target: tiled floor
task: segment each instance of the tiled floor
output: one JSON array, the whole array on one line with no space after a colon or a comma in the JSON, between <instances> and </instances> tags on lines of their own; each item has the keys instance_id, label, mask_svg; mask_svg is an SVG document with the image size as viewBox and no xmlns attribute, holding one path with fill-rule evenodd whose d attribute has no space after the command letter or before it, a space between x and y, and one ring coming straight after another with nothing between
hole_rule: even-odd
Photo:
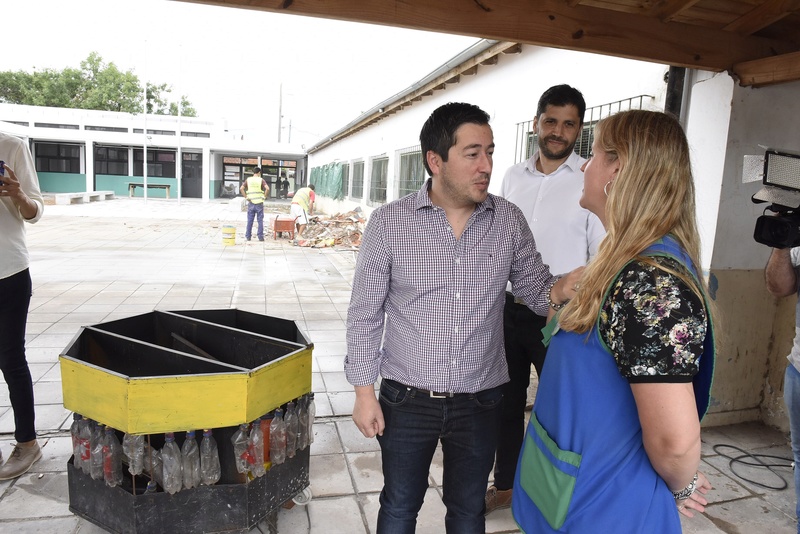
<instances>
[{"instance_id":1,"label":"tiled floor","mask_svg":"<svg viewBox=\"0 0 800 534\"><path fill-rule=\"evenodd\" d=\"M68 431L70 413L63 408L58 356L82 325L104 322L158 309L236 308L295 320L314 343L312 387L316 393L318 418L310 463L311 503L278 512L278 531L282 534L366 534L374 532L382 480L378 442L362 437L350 420L354 395L341 370L345 349L344 324L355 257L352 251L293 247L286 239L244 242L244 219L238 203L119 199L85 205L47 206L44 219L28 228L35 292L28 321L28 356L35 382L37 425L45 457L17 481L0 483L0 532L90 533L103 531L68 511L66 463L71 453ZM789 484L785 490L768 489L734 475L726 459L711 447L716 444L732 444L752 453L791 457L785 435L759 425L749 424L703 430L704 467L716 488L709 496L713 503L704 516L683 522L685 533L796 533L793 484L790 467L773 469ZM441 493L441 458L438 454L430 471L431 486L419 518L417 533L444 533ZM12 442L13 421L6 388L0 385L0 446L7 456ZM509 510L500 510L487 517L487 533L517 532ZM738 465L735 471L754 481L778 487L782 480L767 470ZM237 245L223 247L221 229L230 223L237 226ZM253 531L269 531L263 523Z\"/></svg>"}]
</instances>

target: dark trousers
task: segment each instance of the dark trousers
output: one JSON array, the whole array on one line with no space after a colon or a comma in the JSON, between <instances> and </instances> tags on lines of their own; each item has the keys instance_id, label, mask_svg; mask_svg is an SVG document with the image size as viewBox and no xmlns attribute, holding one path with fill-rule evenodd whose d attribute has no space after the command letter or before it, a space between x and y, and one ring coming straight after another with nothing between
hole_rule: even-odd
<instances>
[{"instance_id":1,"label":"dark trousers","mask_svg":"<svg viewBox=\"0 0 800 534\"><path fill-rule=\"evenodd\" d=\"M29 270L25 270L0 280L0 367L7 385L15 423L15 438L17 442L27 442L36 438L35 427L34 401L32 379L25 355L25 336L27 316L32 290L32 286Z\"/></svg>"},{"instance_id":2,"label":"dark trousers","mask_svg":"<svg viewBox=\"0 0 800 534\"><path fill-rule=\"evenodd\" d=\"M514 303L513 296L507 295L504 310L504 343L510 379L503 387L503 400L498 428L496 460L494 474L494 485L500 490L512 489L518 459L525 432L524 412L527 400L527 391L530 384L530 366L533 364L539 377L545 360L546 349L542 343L543 336L541 330L546 325L546 318L535 314L527 306Z\"/></svg>"},{"instance_id":3,"label":"dark trousers","mask_svg":"<svg viewBox=\"0 0 800 534\"><path fill-rule=\"evenodd\" d=\"M443 470L443 502L446 508L445 525L447 534L481 534L485 533L484 496L494 454L498 410L501 404L501 386L471 394L457 394L451 398L432 398L427 394L385 378L381 383L380 402L385 421L385 433L377 438L381 446L384 487L379 498L380 506L377 524L377 534L411 534L415 533L417 516L429 486L430 465L438 444L442 442Z\"/></svg>"},{"instance_id":4,"label":"dark trousers","mask_svg":"<svg viewBox=\"0 0 800 534\"><path fill-rule=\"evenodd\" d=\"M263 225L264 211L264 203L255 204L248 201L247 205L248 209L247 223L245 236L247 240L250 240L252 235L252 230L254 219L257 220L257 236L260 241L264 239Z\"/></svg>"}]
</instances>

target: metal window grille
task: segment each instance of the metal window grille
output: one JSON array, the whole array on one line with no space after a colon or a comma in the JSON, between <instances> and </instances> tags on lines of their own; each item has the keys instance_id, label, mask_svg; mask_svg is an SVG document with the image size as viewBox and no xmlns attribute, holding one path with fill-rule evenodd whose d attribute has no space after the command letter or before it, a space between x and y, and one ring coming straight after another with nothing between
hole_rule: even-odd
<instances>
[{"instance_id":1,"label":"metal window grille","mask_svg":"<svg viewBox=\"0 0 800 534\"><path fill-rule=\"evenodd\" d=\"M425 180L426 173L424 168L420 144L397 151L399 164L398 175L398 198L414 193L419 190Z\"/></svg>"},{"instance_id":2,"label":"metal window grille","mask_svg":"<svg viewBox=\"0 0 800 534\"><path fill-rule=\"evenodd\" d=\"M641 95L592 107L586 109L582 131L575 144L574 151L585 159L590 154L592 145L595 125L603 118L620 111L635 109L652 109L654 97L649 95ZM533 130L533 120L517 123L517 142L515 152L515 162L518 163L526 160L532 156L538 145L538 137Z\"/></svg>"},{"instance_id":3,"label":"metal window grille","mask_svg":"<svg viewBox=\"0 0 800 534\"><path fill-rule=\"evenodd\" d=\"M388 164L388 158L385 156L380 156L372 159L372 164L370 186L370 201L376 203L385 203L387 199Z\"/></svg>"},{"instance_id":4,"label":"metal window grille","mask_svg":"<svg viewBox=\"0 0 800 534\"><path fill-rule=\"evenodd\" d=\"M342 193L343 197L347 197L349 194L349 185L350 163L342 163Z\"/></svg>"},{"instance_id":5,"label":"metal window grille","mask_svg":"<svg viewBox=\"0 0 800 534\"><path fill-rule=\"evenodd\" d=\"M355 199L359 199L363 198L364 180L364 161L358 161L353 163L353 172L351 197Z\"/></svg>"}]
</instances>

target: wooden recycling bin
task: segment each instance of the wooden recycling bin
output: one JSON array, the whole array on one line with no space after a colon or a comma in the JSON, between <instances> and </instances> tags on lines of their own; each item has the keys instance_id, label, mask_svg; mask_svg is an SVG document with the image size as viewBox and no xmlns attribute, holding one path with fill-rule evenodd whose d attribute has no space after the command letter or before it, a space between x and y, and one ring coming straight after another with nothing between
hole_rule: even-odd
<instances>
[{"instance_id":1,"label":"wooden recycling bin","mask_svg":"<svg viewBox=\"0 0 800 534\"><path fill-rule=\"evenodd\" d=\"M271 467L264 476L250 480L236 470L231 437L240 424L247 423L311 391L312 346L292 321L231 309L217 310L159 311L82 328L60 356L64 407L117 430L120 441L123 433L149 435L153 449L163 446L165 432L175 432L177 442L182 443L185 430L212 429L219 448L222 477L216 485L182 490L173 495L163 492L142 494L149 476L131 477L125 467L123 484L112 488L76 469L71 458L68 464L70 511L113 532L131 533L173 530L188 532L246 532L308 486L309 446L281 465Z\"/></svg>"}]
</instances>

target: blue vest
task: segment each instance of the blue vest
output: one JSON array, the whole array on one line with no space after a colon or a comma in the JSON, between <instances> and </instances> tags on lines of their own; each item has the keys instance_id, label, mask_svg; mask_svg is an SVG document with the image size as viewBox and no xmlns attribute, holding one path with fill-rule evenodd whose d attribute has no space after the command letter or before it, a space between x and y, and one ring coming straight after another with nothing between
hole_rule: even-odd
<instances>
[{"instance_id":1,"label":"blue vest","mask_svg":"<svg viewBox=\"0 0 800 534\"><path fill-rule=\"evenodd\" d=\"M588 334L558 331L551 339L531 419L525 437L516 472L512 505L514 517L522 531L528 533L567 532L571 534L608 532L621 533L681 533L679 515L670 489L652 467L643 445L642 431L634 398L628 381L620 374L614 358L603 344L595 324ZM703 353L699 362L700 369L693 382L699 417L703 417L708 409L715 354L713 335L709 318ZM646 249L644 256L671 256L697 275L689 257L671 237L667 236Z\"/></svg>"}]
</instances>

